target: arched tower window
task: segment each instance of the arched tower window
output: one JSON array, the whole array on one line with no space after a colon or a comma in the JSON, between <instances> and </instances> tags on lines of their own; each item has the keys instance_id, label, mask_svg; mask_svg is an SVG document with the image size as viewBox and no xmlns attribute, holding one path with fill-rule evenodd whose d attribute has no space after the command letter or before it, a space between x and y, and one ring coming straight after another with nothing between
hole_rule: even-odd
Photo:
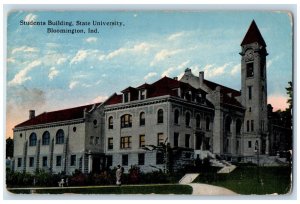
<instances>
[{"instance_id":1,"label":"arched tower window","mask_svg":"<svg viewBox=\"0 0 300 204\"><path fill-rule=\"evenodd\" d=\"M174 114L174 123L177 124L179 123L179 110L177 109L175 109Z\"/></svg>"},{"instance_id":2,"label":"arched tower window","mask_svg":"<svg viewBox=\"0 0 300 204\"><path fill-rule=\"evenodd\" d=\"M186 112L185 119L185 123L187 127L190 127L191 117L190 112Z\"/></svg>"},{"instance_id":3,"label":"arched tower window","mask_svg":"<svg viewBox=\"0 0 300 204\"><path fill-rule=\"evenodd\" d=\"M157 113L157 123L163 123L163 116L164 114L162 109L159 109Z\"/></svg>"},{"instance_id":4,"label":"arched tower window","mask_svg":"<svg viewBox=\"0 0 300 204\"><path fill-rule=\"evenodd\" d=\"M63 144L64 142L64 131L61 129L59 129L56 134L56 144Z\"/></svg>"},{"instance_id":5,"label":"arched tower window","mask_svg":"<svg viewBox=\"0 0 300 204\"><path fill-rule=\"evenodd\" d=\"M35 134L34 132L32 133L31 134L29 138L29 146L36 146L37 140L36 132Z\"/></svg>"},{"instance_id":6,"label":"arched tower window","mask_svg":"<svg viewBox=\"0 0 300 204\"><path fill-rule=\"evenodd\" d=\"M108 120L108 129L113 129L113 118L111 115Z\"/></svg>"},{"instance_id":7,"label":"arched tower window","mask_svg":"<svg viewBox=\"0 0 300 204\"><path fill-rule=\"evenodd\" d=\"M47 131L45 131L42 136L42 145L49 145L50 141L50 133Z\"/></svg>"},{"instance_id":8,"label":"arched tower window","mask_svg":"<svg viewBox=\"0 0 300 204\"><path fill-rule=\"evenodd\" d=\"M144 126L145 124L145 114L146 113L142 112L140 114L140 126Z\"/></svg>"}]
</instances>

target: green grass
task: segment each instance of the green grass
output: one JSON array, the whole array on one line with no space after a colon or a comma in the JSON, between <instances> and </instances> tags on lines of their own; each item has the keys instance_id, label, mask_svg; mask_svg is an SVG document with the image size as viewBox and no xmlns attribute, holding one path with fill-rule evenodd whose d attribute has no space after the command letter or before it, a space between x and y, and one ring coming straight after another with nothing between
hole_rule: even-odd
<instances>
[{"instance_id":1,"label":"green grass","mask_svg":"<svg viewBox=\"0 0 300 204\"><path fill-rule=\"evenodd\" d=\"M201 174L193 183L205 183L213 185L220 186L227 188L237 193L249 195L250 194L258 194L260 195L277 193L280 194L285 194L289 192L291 188L291 167L260 167L259 169L255 166L247 166L249 167L242 166L244 167L239 167L229 174L218 174L209 172Z\"/></svg>"},{"instance_id":2,"label":"green grass","mask_svg":"<svg viewBox=\"0 0 300 204\"><path fill-rule=\"evenodd\" d=\"M151 193L158 194L191 194L192 192L192 187L187 185L161 185L157 184L159 185L131 186L123 186L117 187L119 186L107 187L102 187L80 188L74 188L52 189L39 189L35 190L35 193L42 194L61 194L65 193L82 194L153 194ZM30 194L31 190L30 189L26 190L22 189L23 190L8 190L13 193L24 194Z\"/></svg>"}]
</instances>

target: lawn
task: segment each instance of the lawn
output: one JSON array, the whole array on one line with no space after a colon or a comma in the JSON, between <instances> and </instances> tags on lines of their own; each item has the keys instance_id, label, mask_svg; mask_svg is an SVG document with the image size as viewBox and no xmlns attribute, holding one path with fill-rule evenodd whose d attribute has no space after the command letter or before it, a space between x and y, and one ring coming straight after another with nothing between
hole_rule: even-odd
<instances>
[{"instance_id":1,"label":"lawn","mask_svg":"<svg viewBox=\"0 0 300 204\"><path fill-rule=\"evenodd\" d=\"M187 185L180 185L176 184L172 185L173 184L167 185L162 185L156 184L158 185L151 185L133 186L135 185L127 186L120 186L96 187L73 188L51 189L39 189L35 190L35 193L42 194L61 194L65 193L82 194L154 194L192 194L192 187ZM28 194L32 193L30 189L23 189L19 190L8 190L13 193L24 194Z\"/></svg>"},{"instance_id":2,"label":"lawn","mask_svg":"<svg viewBox=\"0 0 300 204\"><path fill-rule=\"evenodd\" d=\"M254 194L260 194L260 195L277 193L278 194L285 194L289 192L291 188L291 167L260 167L259 169L255 166L242 166L239 167L229 174L217 174L213 172L203 173L197 178L195 179L194 183L205 183L218 186L222 186L240 194L247 194L245 195Z\"/></svg>"}]
</instances>

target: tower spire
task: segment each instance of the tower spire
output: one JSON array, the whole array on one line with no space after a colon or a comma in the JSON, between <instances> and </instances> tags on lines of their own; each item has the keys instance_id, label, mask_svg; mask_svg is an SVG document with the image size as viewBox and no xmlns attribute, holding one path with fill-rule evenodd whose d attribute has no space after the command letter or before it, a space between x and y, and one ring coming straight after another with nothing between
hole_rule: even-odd
<instances>
[{"instance_id":1,"label":"tower spire","mask_svg":"<svg viewBox=\"0 0 300 204\"><path fill-rule=\"evenodd\" d=\"M254 20L253 20L243 40L241 44L241 46L248 44L250 44L256 42L265 47L266 47L266 44L256 24Z\"/></svg>"}]
</instances>

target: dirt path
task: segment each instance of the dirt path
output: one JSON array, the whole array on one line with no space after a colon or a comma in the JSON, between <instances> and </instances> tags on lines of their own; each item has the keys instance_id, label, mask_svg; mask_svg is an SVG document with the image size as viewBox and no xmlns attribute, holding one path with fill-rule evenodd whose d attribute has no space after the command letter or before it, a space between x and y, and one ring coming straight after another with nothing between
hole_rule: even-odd
<instances>
[{"instance_id":1,"label":"dirt path","mask_svg":"<svg viewBox=\"0 0 300 204\"><path fill-rule=\"evenodd\" d=\"M238 194L228 189L221 187L205 184L195 183L191 183L187 185L190 185L193 189L192 195L238 195Z\"/></svg>"}]
</instances>

